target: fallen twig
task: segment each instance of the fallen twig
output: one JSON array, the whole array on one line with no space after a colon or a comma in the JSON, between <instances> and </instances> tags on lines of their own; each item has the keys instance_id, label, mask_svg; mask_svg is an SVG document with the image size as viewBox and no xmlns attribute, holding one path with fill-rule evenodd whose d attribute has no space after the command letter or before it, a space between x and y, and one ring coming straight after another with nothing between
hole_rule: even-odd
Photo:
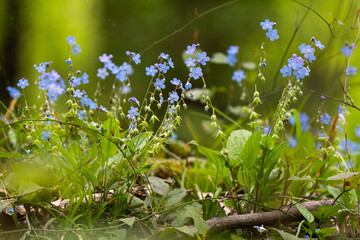
<instances>
[{"instance_id":1,"label":"fallen twig","mask_svg":"<svg viewBox=\"0 0 360 240\"><path fill-rule=\"evenodd\" d=\"M266 226L273 226L281 222L281 223L301 220L303 217L295 205L290 205L282 207L278 210L267 212L260 212L249 214L238 215L234 215L222 217L215 217L206 221L208 228L207 233L214 232L232 229L250 227L263 225ZM333 204L333 200L321 200L319 201L313 201L301 203L307 210L312 211L316 210L321 206L325 206Z\"/></svg>"}]
</instances>

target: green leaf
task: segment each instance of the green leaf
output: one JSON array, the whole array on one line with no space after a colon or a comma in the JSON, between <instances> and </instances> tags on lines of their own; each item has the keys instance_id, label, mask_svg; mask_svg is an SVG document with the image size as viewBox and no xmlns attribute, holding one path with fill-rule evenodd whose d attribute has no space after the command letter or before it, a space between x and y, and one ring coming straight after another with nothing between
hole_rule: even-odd
<instances>
[{"instance_id":1,"label":"green leaf","mask_svg":"<svg viewBox=\"0 0 360 240\"><path fill-rule=\"evenodd\" d=\"M288 143L284 142L276 146L269 152L267 153L265 157L264 168L270 167L271 168L274 166L281 156L287 147Z\"/></svg>"},{"instance_id":2,"label":"green leaf","mask_svg":"<svg viewBox=\"0 0 360 240\"><path fill-rule=\"evenodd\" d=\"M215 166L218 172L224 177L228 176L230 174L230 170L229 169L226 165L226 158L217 151L198 145L195 141L191 141L190 144L192 144L197 145L198 149L198 151L202 154L207 157L207 159L211 161Z\"/></svg>"},{"instance_id":3,"label":"green leaf","mask_svg":"<svg viewBox=\"0 0 360 240\"><path fill-rule=\"evenodd\" d=\"M165 182L166 180L159 178L155 176L149 176L148 179L150 182L150 183L152 186L153 191L161 195L165 195L169 190L169 185L166 183Z\"/></svg>"},{"instance_id":4,"label":"green leaf","mask_svg":"<svg viewBox=\"0 0 360 240\"><path fill-rule=\"evenodd\" d=\"M206 220L213 218L218 213L217 217L218 216L225 216L226 214L224 210L221 210L220 212L221 207L218 201L213 200L209 199L204 199L203 203L202 201L203 215L203 219Z\"/></svg>"},{"instance_id":5,"label":"green leaf","mask_svg":"<svg viewBox=\"0 0 360 240\"><path fill-rule=\"evenodd\" d=\"M333 216L337 215L339 210L339 207L332 205L328 205L330 206L321 206L315 211L313 213L314 216L319 219L326 219Z\"/></svg>"},{"instance_id":6,"label":"green leaf","mask_svg":"<svg viewBox=\"0 0 360 240\"><path fill-rule=\"evenodd\" d=\"M284 240L301 240L301 239L292 234L285 232L281 230L276 229L281 236Z\"/></svg>"},{"instance_id":7,"label":"green leaf","mask_svg":"<svg viewBox=\"0 0 360 240\"><path fill-rule=\"evenodd\" d=\"M227 60L226 62L227 56L227 55L221 52L215 52L212 56L210 62L216 64L228 64Z\"/></svg>"},{"instance_id":8,"label":"green leaf","mask_svg":"<svg viewBox=\"0 0 360 240\"><path fill-rule=\"evenodd\" d=\"M173 191L169 192L168 197L169 198L165 206L173 206L178 204L186 197L187 193L185 189L176 189Z\"/></svg>"},{"instance_id":9,"label":"green leaf","mask_svg":"<svg viewBox=\"0 0 360 240\"><path fill-rule=\"evenodd\" d=\"M135 217L132 217L128 218L124 218L118 219L121 221L125 223L129 226L132 227L134 223L136 218Z\"/></svg>"},{"instance_id":10,"label":"green leaf","mask_svg":"<svg viewBox=\"0 0 360 240\"><path fill-rule=\"evenodd\" d=\"M104 123L102 127L102 131L106 137L101 137L100 141L101 145L102 153L103 154L105 159L107 159L112 156L117 155L116 154L118 150L117 146L108 139L107 138L111 138L110 139L114 137L119 138L120 136L120 130L119 123L116 119L112 118L108 118Z\"/></svg>"},{"instance_id":11,"label":"green leaf","mask_svg":"<svg viewBox=\"0 0 360 240\"><path fill-rule=\"evenodd\" d=\"M333 233L337 232L336 231L336 227L331 227L333 228L321 228L321 229L316 231L316 235L320 238L318 239L323 239L327 237L333 236Z\"/></svg>"},{"instance_id":12,"label":"green leaf","mask_svg":"<svg viewBox=\"0 0 360 240\"><path fill-rule=\"evenodd\" d=\"M20 158L21 154L17 152L8 152L4 150L4 149L0 147L0 158Z\"/></svg>"},{"instance_id":13,"label":"green leaf","mask_svg":"<svg viewBox=\"0 0 360 240\"><path fill-rule=\"evenodd\" d=\"M260 141L261 145L264 149L268 151L269 150L271 150L274 146L276 141L272 136L268 135L263 135L265 136L262 136Z\"/></svg>"},{"instance_id":14,"label":"green leaf","mask_svg":"<svg viewBox=\"0 0 360 240\"><path fill-rule=\"evenodd\" d=\"M174 228L177 229L177 230L186 234L190 236L190 237L194 237L194 236L196 232L196 228L188 226L184 225L186 226L176 227Z\"/></svg>"},{"instance_id":15,"label":"green leaf","mask_svg":"<svg viewBox=\"0 0 360 240\"><path fill-rule=\"evenodd\" d=\"M350 184L348 185L353 188L357 188L360 187L360 174L356 174L358 175L355 175L347 179L346 184Z\"/></svg>"},{"instance_id":16,"label":"green leaf","mask_svg":"<svg viewBox=\"0 0 360 240\"><path fill-rule=\"evenodd\" d=\"M331 186L327 186L327 188L329 192L333 197L333 198L337 198L341 193L341 190L340 190L336 188ZM343 200L342 196L337 200L340 201L342 203L344 203Z\"/></svg>"},{"instance_id":17,"label":"green leaf","mask_svg":"<svg viewBox=\"0 0 360 240\"><path fill-rule=\"evenodd\" d=\"M313 222L314 221L314 217L311 213L311 212L307 210L304 206L299 203L298 203L295 205L299 211L309 223Z\"/></svg>"},{"instance_id":18,"label":"green leaf","mask_svg":"<svg viewBox=\"0 0 360 240\"><path fill-rule=\"evenodd\" d=\"M327 178L328 182L330 180L341 180L350 178L356 175L360 174L360 172L343 172L338 174Z\"/></svg>"},{"instance_id":19,"label":"green leaf","mask_svg":"<svg viewBox=\"0 0 360 240\"><path fill-rule=\"evenodd\" d=\"M251 136L251 132L247 130L243 129L239 130L236 130L232 132L228 138L226 146L226 148L228 151L230 160L229 163L230 168L232 168L238 165L241 161L241 154L248 138Z\"/></svg>"},{"instance_id":20,"label":"green leaf","mask_svg":"<svg viewBox=\"0 0 360 240\"><path fill-rule=\"evenodd\" d=\"M178 220L179 218L180 222L184 222L185 219L189 217L193 219L195 227L197 231L197 233L202 234L207 231L207 227L206 223L201 217L200 210L201 212L201 206L198 204L194 204L190 205L187 205L183 208L179 209L177 212Z\"/></svg>"},{"instance_id":21,"label":"green leaf","mask_svg":"<svg viewBox=\"0 0 360 240\"><path fill-rule=\"evenodd\" d=\"M314 183L315 181L313 179L312 180L310 176L300 177L298 177L293 175L289 177L288 180L299 181L309 181Z\"/></svg>"},{"instance_id":22,"label":"green leaf","mask_svg":"<svg viewBox=\"0 0 360 240\"><path fill-rule=\"evenodd\" d=\"M262 132L262 130L259 130L251 135L246 142L242 152L241 154L241 158L243 162L244 167L248 169L252 167L255 163L257 157L260 151L260 139Z\"/></svg>"}]
</instances>

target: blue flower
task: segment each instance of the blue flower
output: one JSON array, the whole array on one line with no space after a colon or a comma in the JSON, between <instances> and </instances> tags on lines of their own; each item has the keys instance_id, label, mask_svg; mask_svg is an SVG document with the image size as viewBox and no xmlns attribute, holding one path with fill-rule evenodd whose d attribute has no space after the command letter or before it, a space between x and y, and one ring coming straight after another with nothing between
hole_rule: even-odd
<instances>
[{"instance_id":1,"label":"blue flower","mask_svg":"<svg viewBox=\"0 0 360 240\"><path fill-rule=\"evenodd\" d=\"M122 66L119 67L119 71L122 71L126 73L127 74L132 74L133 72L132 67L131 65L126 63L125 61Z\"/></svg>"},{"instance_id":2,"label":"blue flower","mask_svg":"<svg viewBox=\"0 0 360 240\"><path fill-rule=\"evenodd\" d=\"M178 96L177 92L173 91L170 93L169 92L169 96L168 100L169 100L171 104L178 101L179 100L179 96Z\"/></svg>"},{"instance_id":3,"label":"blue flower","mask_svg":"<svg viewBox=\"0 0 360 240\"><path fill-rule=\"evenodd\" d=\"M226 62L231 66L233 66L237 61L236 55L237 55L239 50L239 46L230 46L228 50L227 51L227 55Z\"/></svg>"},{"instance_id":4,"label":"blue flower","mask_svg":"<svg viewBox=\"0 0 360 240\"><path fill-rule=\"evenodd\" d=\"M81 85L81 78L75 77L74 78L72 82L72 86L75 87Z\"/></svg>"},{"instance_id":5,"label":"blue flower","mask_svg":"<svg viewBox=\"0 0 360 240\"><path fill-rule=\"evenodd\" d=\"M179 80L180 79L174 78L169 82L176 86L180 86L181 85L181 81Z\"/></svg>"},{"instance_id":6,"label":"blue flower","mask_svg":"<svg viewBox=\"0 0 360 240\"><path fill-rule=\"evenodd\" d=\"M106 63L111 60L112 57L113 59L113 55L109 54L111 55L108 55L104 53L102 54L104 55L100 56L99 57L100 62L105 63Z\"/></svg>"},{"instance_id":7,"label":"blue flower","mask_svg":"<svg viewBox=\"0 0 360 240\"><path fill-rule=\"evenodd\" d=\"M40 139L44 140L44 139L48 141L50 140L51 136L51 130L47 131L49 132L43 131L42 134L42 138Z\"/></svg>"},{"instance_id":8,"label":"blue flower","mask_svg":"<svg viewBox=\"0 0 360 240\"><path fill-rule=\"evenodd\" d=\"M310 69L303 67L300 68L294 71L294 74L297 80L304 78L309 75Z\"/></svg>"},{"instance_id":9,"label":"blue flower","mask_svg":"<svg viewBox=\"0 0 360 240\"><path fill-rule=\"evenodd\" d=\"M311 62L316 59L314 55L315 49L310 46L311 45L307 45L304 43L302 43L299 47L300 52L305 55L303 56Z\"/></svg>"},{"instance_id":10,"label":"blue flower","mask_svg":"<svg viewBox=\"0 0 360 240\"><path fill-rule=\"evenodd\" d=\"M297 142L296 138L292 137L290 137L288 146L294 148L296 147L297 143Z\"/></svg>"},{"instance_id":11,"label":"blue flower","mask_svg":"<svg viewBox=\"0 0 360 240\"><path fill-rule=\"evenodd\" d=\"M137 116L139 115L138 110L138 108L136 107L131 106L130 110L128 110L128 115L127 115L129 119L131 119L135 121L136 117Z\"/></svg>"},{"instance_id":12,"label":"blue flower","mask_svg":"<svg viewBox=\"0 0 360 240\"><path fill-rule=\"evenodd\" d=\"M195 79L195 80L203 76L202 69L199 67L194 67L196 68L191 68L190 71L189 77L191 77Z\"/></svg>"},{"instance_id":13,"label":"blue flower","mask_svg":"<svg viewBox=\"0 0 360 240\"><path fill-rule=\"evenodd\" d=\"M266 36L271 40L269 41L273 41L279 38L279 35L277 33L279 32L275 29L269 29L267 33L266 32Z\"/></svg>"},{"instance_id":14,"label":"blue flower","mask_svg":"<svg viewBox=\"0 0 360 240\"><path fill-rule=\"evenodd\" d=\"M100 79L105 79L109 74L106 69L107 68L99 68L98 70L97 77L102 78Z\"/></svg>"},{"instance_id":15,"label":"blue flower","mask_svg":"<svg viewBox=\"0 0 360 240\"><path fill-rule=\"evenodd\" d=\"M89 83L89 77L87 73L84 73L81 78L81 79L84 85L85 84Z\"/></svg>"},{"instance_id":16,"label":"blue flower","mask_svg":"<svg viewBox=\"0 0 360 240\"><path fill-rule=\"evenodd\" d=\"M169 58L169 54L161 53L159 57L160 58L167 60Z\"/></svg>"},{"instance_id":17,"label":"blue flower","mask_svg":"<svg viewBox=\"0 0 360 240\"><path fill-rule=\"evenodd\" d=\"M192 84L189 82L188 81L185 85L185 89L188 90L192 88Z\"/></svg>"},{"instance_id":18,"label":"blue flower","mask_svg":"<svg viewBox=\"0 0 360 240\"><path fill-rule=\"evenodd\" d=\"M174 68L174 63L173 63L171 58L169 58L168 61L168 65L172 68Z\"/></svg>"},{"instance_id":19,"label":"blue flower","mask_svg":"<svg viewBox=\"0 0 360 240\"><path fill-rule=\"evenodd\" d=\"M280 71L283 75L281 76L286 77L287 76L291 76L291 68L286 65L284 65L283 68L280 69Z\"/></svg>"},{"instance_id":20,"label":"blue flower","mask_svg":"<svg viewBox=\"0 0 360 240\"><path fill-rule=\"evenodd\" d=\"M277 23L273 22L270 22L267 18L265 21L260 23L261 26L263 30L271 30L274 25Z\"/></svg>"},{"instance_id":21,"label":"blue flower","mask_svg":"<svg viewBox=\"0 0 360 240\"><path fill-rule=\"evenodd\" d=\"M211 60L210 59L209 57L208 57L206 52L201 52L203 53L197 53L198 62L203 65L206 65L206 62Z\"/></svg>"},{"instance_id":22,"label":"blue flower","mask_svg":"<svg viewBox=\"0 0 360 240\"><path fill-rule=\"evenodd\" d=\"M35 68L39 73L47 71L46 70L46 65L44 63L40 63L39 66L34 65Z\"/></svg>"},{"instance_id":23,"label":"blue flower","mask_svg":"<svg viewBox=\"0 0 360 240\"><path fill-rule=\"evenodd\" d=\"M186 66L190 67L194 67L196 62L196 59L188 58L185 62Z\"/></svg>"},{"instance_id":24,"label":"blue flower","mask_svg":"<svg viewBox=\"0 0 360 240\"><path fill-rule=\"evenodd\" d=\"M153 76L153 78L158 71L159 70L155 69L155 68L153 65L149 67L146 67L146 75L151 76Z\"/></svg>"},{"instance_id":25,"label":"blue flower","mask_svg":"<svg viewBox=\"0 0 360 240\"><path fill-rule=\"evenodd\" d=\"M360 138L360 125L358 125L355 129L355 133L358 138Z\"/></svg>"},{"instance_id":26,"label":"blue flower","mask_svg":"<svg viewBox=\"0 0 360 240\"><path fill-rule=\"evenodd\" d=\"M73 45L72 48L73 46L72 53L74 53L77 57L78 53L82 52L81 48L80 50L80 45L79 44L77 45Z\"/></svg>"},{"instance_id":27,"label":"blue flower","mask_svg":"<svg viewBox=\"0 0 360 240\"><path fill-rule=\"evenodd\" d=\"M82 97L84 93L85 92L83 92L78 89L76 89L73 93L73 97L76 98L82 98Z\"/></svg>"},{"instance_id":28,"label":"blue flower","mask_svg":"<svg viewBox=\"0 0 360 240\"><path fill-rule=\"evenodd\" d=\"M323 124L327 125L330 121L331 117L326 113L322 114L322 115L320 119Z\"/></svg>"},{"instance_id":29,"label":"blue flower","mask_svg":"<svg viewBox=\"0 0 360 240\"><path fill-rule=\"evenodd\" d=\"M238 71L234 71L232 78L232 80L234 80L239 83L244 79L246 78L246 77L243 70L236 70Z\"/></svg>"},{"instance_id":30,"label":"blue flower","mask_svg":"<svg viewBox=\"0 0 360 240\"><path fill-rule=\"evenodd\" d=\"M134 53L133 54L132 59L136 65L140 63L141 63L140 54Z\"/></svg>"},{"instance_id":31,"label":"blue flower","mask_svg":"<svg viewBox=\"0 0 360 240\"><path fill-rule=\"evenodd\" d=\"M359 152L360 148L360 145L355 142L352 141L348 139L347 141L348 143L348 147L350 151L350 152L355 154ZM346 152L346 142L344 138L340 143L341 146L344 152Z\"/></svg>"},{"instance_id":32,"label":"blue flower","mask_svg":"<svg viewBox=\"0 0 360 240\"><path fill-rule=\"evenodd\" d=\"M320 43L322 42L319 40L315 40L317 39L313 38L315 42L315 46L322 50L323 49L326 47Z\"/></svg>"},{"instance_id":33,"label":"blue flower","mask_svg":"<svg viewBox=\"0 0 360 240\"><path fill-rule=\"evenodd\" d=\"M164 81L166 80L157 78L154 84L154 88L155 87L159 89L165 89Z\"/></svg>"},{"instance_id":34,"label":"blue flower","mask_svg":"<svg viewBox=\"0 0 360 240\"><path fill-rule=\"evenodd\" d=\"M101 111L108 112L108 110L104 107L101 105L100 104L99 110Z\"/></svg>"},{"instance_id":35,"label":"blue flower","mask_svg":"<svg viewBox=\"0 0 360 240\"><path fill-rule=\"evenodd\" d=\"M140 105L140 104L138 100L134 97L130 97L128 100L133 103L136 103L139 107Z\"/></svg>"},{"instance_id":36,"label":"blue flower","mask_svg":"<svg viewBox=\"0 0 360 240\"><path fill-rule=\"evenodd\" d=\"M348 69L345 69L346 76L349 77L357 74L356 71L358 69L357 67L349 66Z\"/></svg>"},{"instance_id":37,"label":"blue flower","mask_svg":"<svg viewBox=\"0 0 360 240\"><path fill-rule=\"evenodd\" d=\"M79 119L83 120L83 119L87 120L88 119L86 111L79 110L78 115Z\"/></svg>"},{"instance_id":38,"label":"blue flower","mask_svg":"<svg viewBox=\"0 0 360 240\"><path fill-rule=\"evenodd\" d=\"M193 54L196 50L197 44L193 44L190 46L191 45L187 46L187 50L184 52L189 55Z\"/></svg>"},{"instance_id":39,"label":"blue flower","mask_svg":"<svg viewBox=\"0 0 360 240\"><path fill-rule=\"evenodd\" d=\"M70 46L71 45L76 44L76 38L73 36L69 36L66 40Z\"/></svg>"},{"instance_id":40,"label":"blue flower","mask_svg":"<svg viewBox=\"0 0 360 240\"><path fill-rule=\"evenodd\" d=\"M64 61L69 65L71 65L72 61L71 58L68 59Z\"/></svg>"},{"instance_id":41,"label":"blue flower","mask_svg":"<svg viewBox=\"0 0 360 240\"><path fill-rule=\"evenodd\" d=\"M294 58L289 58L288 61L288 66L294 70L297 70L303 66L303 59L300 57L292 57Z\"/></svg>"},{"instance_id":42,"label":"blue flower","mask_svg":"<svg viewBox=\"0 0 360 240\"><path fill-rule=\"evenodd\" d=\"M352 46L354 46L354 47L349 47L347 44L345 47L341 48L341 50L344 56L351 56L353 53L353 49L355 48L355 45L353 43Z\"/></svg>"},{"instance_id":43,"label":"blue flower","mask_svg":"<svg viewBox=\"0 0 360 240\"><path fill-rule=\"evenodd\" d=\"M8 86L7 89L8 90L11 97L15 99L19 98L20 96L20 91L13 87Z\"/></svg>"},{"instance_id":44,"label":"blue flower","mask_svg":"<svg viewBox=\"0 0 360 240\"><path fill-rule=\"evenodd\" d=\"M308 124L309 116L305 113L299 113L299 119L302 131L304 132L308 130L310 128ZM289 122L291 125L295 125L295 119L294 115L292 115L289 121Z\"/></svg>"},{"instance_id":45,"label":"blue flower","mask_svg":"<svg viewBox=\"0 0 360 240\"><path fill-rule=\"evenodd\" d=\"M27 86L29 85L28 80L23 78L22 79L21 78L17 84L17 86L21 88L22 89L23 89Z\"/></svg>"},{"instance_id":46,"label":"blue flower","mask_svg":"<svg viewBox=\"0 0 360 240\"><path fill-rule=\"evenodd\" d=\"M176 112L176 105L171 105L169 109L169 113L172 114Z\"/></svg>"},{"instance_id":47,"label":"blue flower","mask_svg":"<svg viewBox=\"0 0 360 240\"><path fill-rule=\"evenodd\" d=\"M162 63L160 63L159 66L159 71L165 74L169 69L171 67L167 66L166 62Z\"/></svg>"}]
</instances>

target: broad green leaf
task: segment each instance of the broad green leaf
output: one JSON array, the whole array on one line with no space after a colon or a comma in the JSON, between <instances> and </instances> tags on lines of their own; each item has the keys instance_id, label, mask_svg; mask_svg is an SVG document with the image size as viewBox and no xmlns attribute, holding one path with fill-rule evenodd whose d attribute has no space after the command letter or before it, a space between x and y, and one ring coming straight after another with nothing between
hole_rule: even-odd
<instances>
[{"instance_id":1,"label":"broad green leaf","mask_svg":"<svg viewBox=\"0 0 360 240\"><path fill-rule=\"evenodd\" d=\"M120 130L119 123L116 119L112 118L108 118L104 123L102 127L102 131L106 137L101 137L100 141L101 145L102 153L103 154L105 159L107 159L112 156L117 155L116 154L118 150L117 146L108 139L106 138L111 138L115 137L119 138L120 136Z\"/></svg>"},{"instance_id":2,"label":"broad green leaf","mask_svg":"<svg viewBox=\"0 0 360 240\"><path fill-rule=\"evenodd\" d=\"M337 198L341 193L341 190L340 190L336 188L331 186L327 186L327 188L329 192L333 197L333 198ZM337 200L340 201L341 203L345 203L343 201L343 196L342 196Z\"/></svg>"},{"instance_id":3,"label":"broad green leaf","mask_svg":"<svg viewBox=\"0 0 360 240\"><path fill-rule=\"evenodd\" d=\"M221 210L220 212L221 207L218 201L213 200L209 199L204 199L203 203L202 201L203 215L203 219L206 220L213 218L218 213L217 217L218 216L225 216L226 214L224 210Z\"/></svg>"},{"instance_id":4,"label":"broad green leaf","mask_svg":"<svg viewBox=\"0 0 360 240\"><path fill-rule=\"evenodd\" d=\"M360 174L360 172L343 172L338 174L334 176L332 176L327 178L328 182L330 180L341 180L350 178L356 175Z\"/></svg>"},{"instance_id":5,"label":"broad green leaf","mask_svg":"<svg viewBox=\"0 0 360 240\"><path fill-rule=\"evenodd\" d=\"M355 175L347 179L348 180L344 183L347 185L348 185L353 188L357 188L360 187L360 174L356 174L358 175Z\"/></svg>"},{"instance_id":6,"label":"broad green leaf","mask_svg":"<svg viewBox=\"0 0 360 240\"><path fill-rule=\"evenodd\" d=\"M230 174L230 170L229 169L226 165L226 158L217 151L198 145L195 141L191 141L190 144L192 144L197 145L198 149L198 151L202 154L207 157L207 159L211 161L215 166L219 173L224 177L228 176Z\"/></svg>"},{"instance_id":7,"label":"broad green leaf","mask_svg":"<svg viewBox=\"0 0 360 240\"><path fill-rule=\"evenodd\" d=\"M227 60L226 62L227 56L227 55L221 52L215 52L212 56L210 62L216 64L228 64Z\"/></svg>"},{"instance_id":8,"label":"broad green leaf","mask_svg":"<svg viewBox=\"0 0 360 240\"><path fill-rule=\"evenodd\" d=\"M177 230L186 234L190 236L190 237L194 237L194 236L196 232L196 228L189 226L188 226L184 225L186 226L176 227L174 228L177 229Z\"/></svg>"},{"instance_id":9,"label":"broad green leaf","mask_svg":"<svg viewBox=\"0 0 360 240\"><path fill-rule=\"evenodd\" d=\"M241 154L248 138L251 136L251 132L247 130L243 129L239 130L236 130L232 132L228 138L226 146L226 148L228 151L230 160L229 163L230 168L232 168L238 165L241 161Z\"/></svg>"},{"instance_id":10,"label":"broad green leaf","mask_svg":"<svg viewBox=\"0 0 360 240\"><path fill-rule=\"evenodd\" d=\"M129 226L132 227L134 223L136 218L135 217L132 217L128 218L124 218L118 219L121 221L125 223Z\"/></svg>"},{"instance_id":11,"label":"broad green leaf","mask_svg":"<svg viewBox=\"0 0 360 240\"><path fill-rule=\"evenodd\" d=\"M180 222L184 222L185 219L189 217L193 219L195 227L197 231L197 233L202 234L205 232L206 232L207 228L206 222L202 219L200 211L201 211L201 206L198 204L194 204L190 205L186 205L184 208L182 208L177 211L177 215Z\"/></svg>"},{"instance_id":12,"label":"broad green leaf","mask_svg":"<svg viewBox=\"0 0 360 240\"><path fill-rule=\"evenodd\" d=\"M162 195L166 194L169 190L169 186L165 181L164 179L159 178L155 176L149 176L148 178L152 187L153 191L161 195Z\"/></svg>"},{"instance_id":13,"label":"broad green leaf","mask_svg":"<svg viewBox=\"0 0 360 240\"><path fill-rule=\"evenodd\" d=\"M333 216L337 215L338 211L339 211L339 207L338 206L330 205L328 206L321 206L315 211L313 213L314 216L319 219L326 219Z\"/></svg>"},{"instance_id":14,"label":"broad green leaf","mask_svg":"<svg viewBox=\"0 0 360 240\"><path fill-rule=\"evenodd\" d=\"M264 149L268 151L269 150L270 150L274 147L276 140L271 136L269 135L265 135L261 137L260 141L261 145Z\"/></svg>"},{"instance_id":15,"label":"broad green leaf","mask_svg":"<svg viewBox=\"0 0 360 240\"><path fill-rule=\"evenodd\" d=\"M331 227L333 228L322 228L316 231L316 235L320 238L318 239L323 239L327 237L333 236L333 232L334 234L337 230L336 231L336 227Z\"/></svg>"},{"instance_id":16,"label":"broad green leaf","mask_svg":"<svg viewBox=\"0 0 360 240\"><path fill-rule=\"evenodd\" d=\"M285 232L281 230L276 229L281 236L284 240L301 240L301 239L292 234Z\"/></svg>"},{"instance_id":17,"label":"broad green leaf","mask_svg":"<svg viewBox=\"0 0 360 240\"><path fill-rule=\"evenodd\" d=\"M308 222L310 223L314 221L314 217L311 213L311 212L307 210L304 206L299 203L298 203L295 205L299 211Z\"/></svg>"},{"instance_id":18,"label":"broad green leaf","mask_svg":"<svg viewBox=\"0 0 360 240\"><path fill-rule=\"evenodd\" d=\"M149 138L149 133L145 132L147 133L141 133L134 137L131 141L131 143L136 153L139 153L146 145Z\"/></svg>"},{"instance_id":19,"label":"broad green leaf","mask_svg":"<svg viewBox=\"0 0 360 240\"><path fill-rule=\"evenodd\" d=\"M293 109L292 112L294 116L296 129L296 138L299 139L300 139L302 132L301 125L299 117L299 114L297 110L295 109Z\"/></svg>"},{"instance_id":20,"label":"broad green leaf","mask_svg":"<svg viewBox=\"0 0 360 240\"><path fill-rule=\"evenodd\" d=\"M186 197L187 193L185 189L176 189L173 191L169 192L168 197L169 198L165 206L172 206L178 204Z\"/></svg>"},{"instance_id":21,"label":"broad green leaf","mask_svg":"<svg viewBox=\"0 0 360 240\"><path fill-rule=\"evenodd\" d=\"M246 142L242 152L241 154L241 158L243 162L244 167L248 169L252 167L253 164L254 166L257 157L260 151L260 139L262 132L262 130L258 130L260 131L255 132L250 136Z\"/></svg>"},{"instance_id":22,"label":"broad green leaf","mask_svg":"<svg viewBox=\"0 0 360 240\"><path fill-rule=\"evenodd\" d=\"M263 182L267 181L267 180L274 168L277 162L287 147L287 143L285 142L280 144L275 147L269 152L265 155L264 165L264 169L268 168L267 169L264 175L263 179L260 180Z\"/></svg>"},{"instance_id":23,"label":"broad green leaf","mask_svg":"<svg viewBox=\"0 0 360 240\"><path fill-rule=\"evenodd\" d=\"M306 181L315 182L310 176L300 177L298 177L293 175L289 177L288 180L299 181Z\"/></svg>"}]
</instances>

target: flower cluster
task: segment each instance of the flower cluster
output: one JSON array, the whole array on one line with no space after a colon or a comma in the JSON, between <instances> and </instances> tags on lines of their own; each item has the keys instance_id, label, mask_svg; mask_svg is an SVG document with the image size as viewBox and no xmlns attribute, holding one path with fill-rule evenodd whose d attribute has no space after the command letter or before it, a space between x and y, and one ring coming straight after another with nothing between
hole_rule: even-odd
<instances>
[{"instance_id":1,"label":"flower cluster","mask_svg":"<svg viewBox=\"0 0 360 240\"><path fill-rule=\"evenodd\" d=\"M283 77L289 77L293 74L297 80L303 79L304 78L309 75L310 71L310 70L309 66L304 67L305 61L303 58L299 56L299 57L295 54L293 54L292 58L288 58L288 64L283 66L284 67L280 69L280 73L281 71ZM315 49L310 46L311 45L305 45L307 44L303 43L299 46L300 53L304 54L304 58L310 62L311 62L316 59L315 54L314 56ZM314 38L312 38L312 42L315 42L315 46L319 48L319 49L323 49L325 47L321 44L322 43Z\"/></svg>"},{"instance_id":2,"label":"flower cluster","mask_svg":"<svg viewBox=\"0 0 360 240\"><path fill-rule=\"evenodd\" d=\"M50 73L46 71L50 65L50 63L42 63L38 66L43 65L48 66L45 68L40 72L39 79L37 82L38 86L39 89L45 91L47 94L49 100L52 101L57 101L59 95L61 95L65 93L65 83L63 79L61 79L61 76L54 70L53 69ZM35 65L35 69L37 68Z\"/></svg>"},{"instance_id":3,"label":"flower cluster","mask_svg":"<svg viewBox=\"0 0 360 240\"><path fill-rule=\"evenodd\" d=\"M188 46L187 45L187 50L184 52L189 56L185 62L186 66L190 68L189 79L189 81L192 77L194 80L198 79L203 76L203 71L202 73L201 65L205 66L206 62L210 61L210 58L208 57L206 52L197 52L197 48L199 47L199 44L193 44Z\"/></svg>"},{"instance_id":4,"label":"flower cluster","mask_svg":"<svg viewBox=\"0 0 360 240\"><path fill-rule=\"evenodd\" d=\"M277 24L274 22L270 22L267 18L265 21L260 23L261 26L263 30L268 30L267 34L266 32L266 37L267 37L271 40L269 41L273 41L279 38L278 31L275 29L273 29L273 26Z\"/></svg>"},{"instance_id":5,"label":"flower cluster","mask_svg":"<svg viewBox=\"0 0 360 240\"><path fill-rule=\"evenodd\" d=\"M78 45L80 44L76 45L76 38L73 36L69 36L66 40L68 43L69 47L72 46L72 53L76 55L77 57L78 53L82 52L81 48L80 50L80 45Z\"/></svg>"}]
</instances>

